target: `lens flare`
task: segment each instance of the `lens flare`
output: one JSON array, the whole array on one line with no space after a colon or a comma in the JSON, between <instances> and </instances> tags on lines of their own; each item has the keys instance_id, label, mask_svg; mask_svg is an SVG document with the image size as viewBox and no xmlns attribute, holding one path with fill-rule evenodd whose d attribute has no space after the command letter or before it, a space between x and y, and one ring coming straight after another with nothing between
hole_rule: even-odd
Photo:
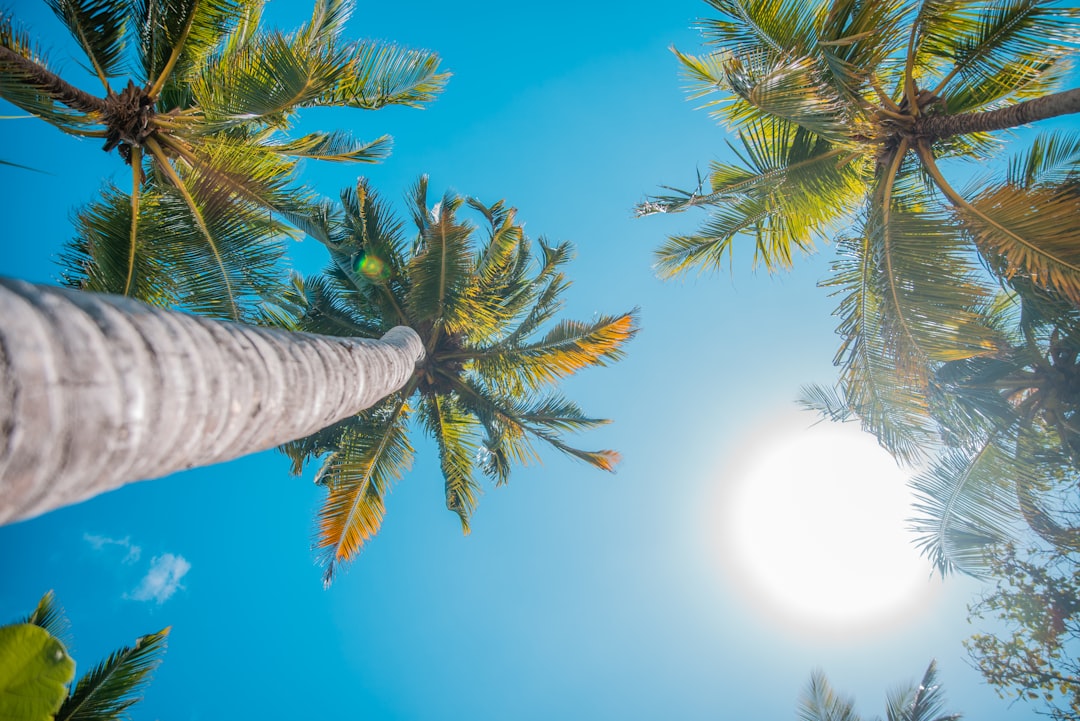
<instances>
[{"instance_id":1,"label":"lens flare","mask_svg":"<svg viewBox=\"0 0 1080 721\"><path fill-rule=\"evenodd\" d=\"M353 266L355 271L370 281L376 283L384 282L389 279L389 269L386 263L380 258L373 254L361 252L354 257Z\"/></svg>"}]
</instances>

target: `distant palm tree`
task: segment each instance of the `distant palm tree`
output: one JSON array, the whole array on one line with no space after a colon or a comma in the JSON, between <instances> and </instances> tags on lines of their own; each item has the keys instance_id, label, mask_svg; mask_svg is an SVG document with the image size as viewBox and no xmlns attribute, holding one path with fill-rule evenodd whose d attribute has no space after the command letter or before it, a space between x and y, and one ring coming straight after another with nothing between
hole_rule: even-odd
<instances>
[{"instance_id":1,"label":"distant palm tree","mask_svg":"<svg viewBox=\"0 0 1080 721\"><path fill-rule=\"evenodd\" d=\"M972 259L973 248L992 272L1003 278L1023 277L1080 305L1080 196L1067 181L1076 166L1076 135L1040 139L1047 157L1060 165L1036 184L996 183L962 193L953 186L938 163L955 158L984 163L998 153L997 131L1080 110L1080 88L1052 94L1067 69L1067 59L1080 41L1077 10L1050 0L882 0L708 0L721 17L701 21L705 41L719 50L701 57L678 54L698 97L711 97L706 107L738 131L740 164L714 163L706 185L649 199L638 207L641 214L707 207L711 215L698 233L670 238L657 252L658 269L665 275L720 266L733 255L735 239L743 235L753 244L755 257L771 269L789 266L798 250L811 250L819 239L837 238L841 256L827 285L838 289L841 344L837 357L846 402L891 451L909 460L934 439L926 418L926 396L936 364L996 353L1003 341L984 315L995 287Z\"/></svg>"},{"instance_id":2,"label":"distant palm tree","mask_svg":"<svg viewBox=\"0 0 1080 721\"><path fill-rule=\"evenodd\" d=\"M337 565L355 555L382 524L385 494L411 463L413 452L407 432L412 415L437 443L448 508L458 514L465 532L478 499L477 469L501 484L509 480L512 463L536 459L535 440L599 468L612 471L618 456L612 451L583 451L566 444L561 433L595 427L608 421L586 416L576 404L550 391L557 381L586 367L602 365L622 357L624 343L636 332L634 313L597 316L587 322L563 320L550 325L562 304L561 295L569 285L560 268L572 256L569 245L538 241L538 255L512 210L499 201L490 207L449 193L429 208L426 179L421 179L410 198L415 235L408 240L401 225L364 181L342 196L343 214L328 231L333 262L324 275L306 280L296 298L299 329L334 335L377 338L394 325L406 325L418 331L426 353L417 373L398 391L365 412L284 447L298 474L307 461L322 458L315 480L328 488L329 496L320 512L317 544L326 566L324 581L330 583ZM482 217L482 231L458 216L465 205Z\"/></svg>"},{"instance_id":3,"label":"distant palm tree","mask_svg":"<svg viewBox=\"0 0 1080 721\"><path fill-rule=\"evenodd\" d=\"M995 356L966 359L943 364L937 371L932 415L947 443L947 451L912 483L920 498L914 527L920 534L919 544L942 573L956 569L980 576L988 573L993 557L986 554L995 544L1027 542L1018 533L1032 533L1063 555L1080 553L1080 527L1075 518L1076 480L1080 464L1080 309L1057 296L1020 281L1013 281L1019 290L998 312L1009 343Z\"/></svg>"},{"instance_id":4,"label":"distant palm tree","mask_svg":"<svg viewBox=\"0 0 1080 721\"><path fill-rule=\"evenodd\" d=\"M26 518L137 481L233 458L298 439L370 406L411 379L424 352L416 333L406 327L389 331L381 341L317 336L243 325L154 308L128 298L30 284L0 278L0 346L3 350L0 384L4 400L0 405L0 524Z\"/></svg>"},{"instance_id":5,"label":"distant palm tree","mask_svg":"<svg viewBox=\"0 0 1080 721\"><path fill-rule=\"evenodd\" d=\"M910 686L889 694L886 705L886 721L955 721L961 718L961 713L941 714L945 699L936 680L936 663L931 662L918 686ZM860 717L855 710L852 702L837 695L821 672L817 671L812 674L810 682L799 703L799 718L803 721L860 721Z\"/></svg>"},{"instance_id":6,"label":"distant palm tree","mask_svg":"<svg viewBox=\"0 0 1080 721\"><path fill-rule=\"evenodd\" d=\"M115 150L133 168L130 193L111 186L100 199L78 213L79 238L65 253L68 283L81 288L127 295L161 305L180 305L204 314L234 319L258 318L257 304L274 297L281 286L276 267L285 234L296 233L284 221L304 230L325 210L313 192L295 183L298 162L304 158L351 162L375 162L389 153L389 137L359 143L345 132L313 132L293 138L287 135L300 109L325 106L376 109L392 104L418 106L431 100L447 81L435 55L379 43L345 41L342 30L353 7L352 0L316 0L311 22L289 35L259 27L266 0L50 0L50 5L85 53L88 66L104 86L104 96L91 95L60 77L9 14L0 14L0 96L74 136L102 138L105 151ZM113 81L130 70L134 77L122 85Z\"/></svg>"},{"instance_id":7,"label":"distant palm tree","mask_svg":"<svg viewBox=\"0 0 1080 721\"><path fill-rule=\"evenodd\" d=\"M137 638L133 646L118 649L80 678L63 701L53 717L56 721L110 721L127 717L125 711L141 699L142 690L148 683L153 671L162 660L170 627L158 632ZM62 611L55 603L53 593L49 591L24 623L40 627L53 636L61 639L66 635L68 623Z\"/></svg>"}]
</instances>

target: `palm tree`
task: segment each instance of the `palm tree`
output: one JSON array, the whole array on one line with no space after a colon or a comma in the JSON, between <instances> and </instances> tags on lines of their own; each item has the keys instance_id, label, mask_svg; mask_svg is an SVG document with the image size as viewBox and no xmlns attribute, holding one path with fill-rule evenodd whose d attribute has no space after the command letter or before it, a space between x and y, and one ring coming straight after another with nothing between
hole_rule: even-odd
<instances>
[{"instance_id":1,"label":"palm tree","mask_svg":"<svg viewBox=\"0 0 1080 721\"><path fill-rule=\"evenodd\" d=\"M936 363L928 383L916 396L923 408L908 403L909 419L926 438L922 445L937 451L933 461L912 483L919 498L913 528L921 535L917 543L942 574L955 570L982 577L991 570L986 554L996 543L1027 543L1029 533L1062 552L1080 550L1080 529L1062 515L1076 495L1070 480L1080 469L1080 368L1080 308L1056 291L1043 289L1024 276L1014 276L983 312L984 322L994 329L998 339L994 353ZM1037 140L1027 152L1011 158L1003 185L1026 193L1053 185L1062 193L1080 193L1076 168L1080 158L1080 139L1068 143L1061 135ZM835 393L817 388L808 389L806 403L838 421L858 414L858 405L850 400L851 387L842 385ZM897 379L896 385L877 389L883 405L899 406L916 394Z\"/></svg>"},{"instance_id":2,"label":"palm tree","mask_svg":"<svg viewBox=\"0 0 1080 721\"><path fill-rule=\"evenodd\" d=\"M677 53L698 97L711 96L706 106L738 132L740 164L714 163L706 186L652 198L637 208L642 214L706 207L711 214L698 233L670 238L657 252L658 269L665 275L718 267L733 255L736 237L752 239L754 256L771 270L789 266L798 250L811 251L818 240L836 238L841 255L828 282L839 293L841 387L865 427L900 457L912 461L933 441L932 427L925 422L928 390L936 364L997 353L1004 341L984 316L995 286L973 259L973 250L996 277L1025 279L1080 305L1080 240L1075 219L1080 213L1080 196L1062 180L1076 167L1064 149L1076 146L1075 135L1039 139L1048 157L1068 161L1053 176L1027 186L1006 182L961 193L947 178L940 163L953 158L984 163L999 151L996 132L1080 110L1080 88L1051 94L1065 73L1067 56L1078 45L1077 11L1049 0L886 0L882 2L787 0L708 0L721 17L701 21L705 41L719 50L701 57Z\"/></svg>"},{"instance_id":3,"label":"palm tree","mask_svg":"<svg viewBox=\"0 0 1080 721\"><path fill-rule=\"evenodd\" d=\"M920 498L914 529L922 535L918 542L942 574L955 569L979 576L992 571L992 550L998 544L1021 542L1022 535L1031 533L1062 555L1080 552L1080 528L1069 517L1069 508L1076 503L1075 484L1080 465L1080 310L1057 295L1014 279L1015 292L1001 303L998 319L1008 321L1007 345L994 357L965 359L943 364L935 373L936 399L931 413L948 445L944 454L912 483Z\"/></svg>"},{"instance_id":4,"label":"palm tree","mask_svg":"<svg viewBox=\"0 0 1080 721\"><path fill-rule=\"evenodd\" d=\"M153 308L131 299L0 279L0 348L4 348L0 382L0 524L80 501L126 483L233 458L300 438L372 405L410 379L424 351L416 334L408 328L392 329L380 341L324 337L253 327Z\"/></svg>"},{"instance_id":5,"label":"palm tree","mask_svg":"<svg viewBox=\"0 0 1080 721\"><path fill-rule=\"evenodd\" d=\"M635 313L596 317L587 322L561 320L539 335L561 308L561 295L569 285L560 268L572 255L569 245L538 241L538 256L511 209L501 201L490 206L449 193L429 208L426 177L421 179L411 195L411 212L416 231L410 242L403 233L401 224L365 182L342 194L342 213L326 231L334 240L330 247L333 262L323 275L305 280L295 297L298 328L333 335L377 338L393 325L408 325L420 334L425 354L416 374L398 391L370 409L284 448L298 474L306 462L322 458L315 479L328 488L328 497L319 515L317 544L326 567L324 582L330 583L337 565L355 555L382 525L385 495L410 464L414 453L408 434L411 416L436 440L444 482L446 506L459 516L465 533L478 496L477 470L501 485L509 480L512 462L526 463L538 457L532 443L537 440L596 467L612 471L618 457L614 451L583 451L566 444L561 433L595 427L608 421L586 416L575 403L550 391L555 382L582 369L620 359L623 345L635 332ZM465 205L480 215L484 233L458 215Z\"/></svg>"},{"instance_id":6,"label":"palm tree","mask_svg":"<svg viewBox=\"0 0 1080 721\"><path fill-rule=\"evenodd\" d=\"M114 151L132 168L130 192L109 186L101 199L78 213L79 239L66 251L67 283L80 288L132 296L159 305L179 305L203 314L234 319L258 319L257 305L282 289L276 268L285 235L311 230L311 220L326 210L309 189L295 183L298 162L304 158L344 162L376 162L390 151L387 135L364 143L341 131L288 135L300 109L318 107L380 108L389 105L420 106L433 98L447 81L434 54L379 43L347 41L342 33L353 6L352 0L316 0L311 21L290 34L260 28L265 0L50 0L50 6L74 37L104 90L103 97L91 94L62 79L9 14L0 14L0 96L70 135L103 139L105 151ZM134 76L124 84L116 80L130 70Z\"/></svg>"},{"instance_id":7,"label":"palm tree","mask_svg":"<svg viewBox=\"0 0 1080 721\"><path fill-rule=\"evenodd\" d=\"M60 721L108 721L126 717L125 710L141 699L140 695L163 656L170 627L138 638L132 646L118 649L80 678L68 694L65 688L57 707L46 717ZM24 620L24 624L41 629L62 644L67 634L68 623L50 591L42 597L34 611ZM73 664L68 676L69 681L74 672Z\"/></svg>"},{"instance_id":8,"label":"palm tree","mask_svg":"<svg viewBox=\"0 0 1080 721\"><path fill-rule=\"evenodd\" d=\"M941 714L945 699L936 680L936 665L932 660L918 686L910 686L888 694L886 706L886 721L955 721L961 718L961 713ZM812 675L810 682L799 703L799 718L803 721L861 721L851 701L837 695L821 672L816 670Z\"/></svg>"}]
</instances>

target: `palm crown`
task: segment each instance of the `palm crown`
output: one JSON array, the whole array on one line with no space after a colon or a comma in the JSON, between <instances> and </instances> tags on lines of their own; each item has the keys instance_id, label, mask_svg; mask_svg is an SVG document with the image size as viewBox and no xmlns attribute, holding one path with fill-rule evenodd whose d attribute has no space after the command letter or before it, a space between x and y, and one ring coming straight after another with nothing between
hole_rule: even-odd
<instances>
[{"instance_id":1,"label":"palm crown","mask_svg":"<svg viewBox=\"0 0 1080 721\"><path fill-rule=\"evenodd\" d=\"M658 270L666 275L719 266L732 257L736 238L751 237L755 256L770 269L785 267L821 239L835 239L839 253L826 284L838 294L840 393L813 387L806 402L838 419L854 416L900 459L915 462L943 449L940 459L915 484L923 496L918 522L925 551L943 569L977 570L980 550L1020 516L1038 525L1049 521L1030 494L1049 488L1047 477L1060 472L1058 462L1034 462L1027 439L1034 431L1039 449L1053 447L1064 424L1050 422L1046 404L1024 403L1026 391L995 397L955 382L964 370L1017 362L1016 288L1028 287L1069 307L1080 307L1080 239L1075 220L1080 214L1080 137L1073 133L1042 134L1009 161L1005 176L960 193L939 166L944 159L989 162L1001 149L993 132L1080 110L1080 89L1051 94L1067 70L1067 57L1078 43L1077 11L1045 0L884 0L708 0L722 17L702 21L703 35L719 51L700 57L678 54L698 97L710 97L707 107L738 131L737 163L714 163L707 187L658 196L639 206L640 213L673 212L703 206L711 216L697 233L670 238L657 252ZM1041 417L1034 423L1018 421L1028 409ZM1002 412L992 421L986 402Z\"/></svg>"},{"instance_id":2,"label":"palm crown","mask_svg":"<svg viewBox=\"0 0 1080 721\"><path fill-rule=\"evenodd\" d=\"M312 192L294 183L300 159L373 163L388 154L388 136L362 143L344 132L316 132L293 137L286 135L302 108L337 105L371 110L392 104L419 106L433 98L446 81L433 54L377 43L347 41L342 32L353 7L351 0L317 0L310 22L291 34L260 28L264 0L50 0L50 6L76 39L106 94L100 98L73 86L51 71L44 55L7 15L0 16L0 96L74 136L103 138L105 151L116 150L132 169L131 194L112 188L77 216L79 237L66 254L69 283L86 288L129 295L163 305L178 304L206 314L235 318L278 290L277 264L283 235L294 231L284 221L305 230L324 209ZM115 80L129 72L132 79L122 86Z\"/></svg>"},{"instance_id":3,"label":"palm crown","mask_svg":"<svg viewBox=\"0 0 1080 721\"><path fill-rule=\"evenodd\" d=\"M829 284L837 289L843 342L836 361L842 365L846 395L870 429L901 457L915 458L927 438L925 393L934 364L996 352L1002 340L983 316L993 289L971 254L975 248L992 270L1006 277L1023 276L1080 304L1080 249L1073 220L1080 211L1080 198L1054 183L1026 187L1010 182L993 184L965 195L952 188L938 166L943 157L985 161L999 149L992 131L1080 109L1080 90L1046 96L1063 75L1066 55L1077 43L1076 12L1041 0L938 1L709 0L722 17L701 21L705 41L720 49L702 57L678 54L698 98L724 94L706 105L738 132L740 164L714 163L707 187L655 197L638 207L643 214L707 206L711 216L698 233L670 238L657 252L657 266L664 275L723 265L740 235L753 239L755 257L771 269L789 266L795 254L822 239L837 239L841 255ZM1067 137L1047 143L1071 146Z\"/></svg>"},{"instance_id":4,"label":"palm crown","mask_svg":"<svg viewBox=\"0 0 1080 721\"><path fill-rule=\"evenodd\" d=\"M351 558L382 524L385 497L393 480L401 477L414 456L408 433L413 414L438 447L447 507L457 513L466 532L478 498L477 470L501 484L509 480L512 463L528 463L538 457L533 443L539 441L599 468L612 471L619 455L610 450L586 451L569 446L562 434L608 423L586 415L575 403L553 392L554 383L584 368L619 360L623 345L636 331L634 313L597 317L588 322L553 321L569 283L560 269L571 257L571 246L538 241L539 255L515 218L515 212L501 201L489 207L449 193L429 209L426 178L419 181L410 199L415 235L409 242L401 224L364 181L342 195L343 213L325 227L333 262L324 275L306 280L295 295L298 329L332 335L378 337L394 325L409 325L423 338L426 355L402 390L357 416L283 447L298 474L306 461L323 457L315 479L330 491L319 517L317 543L326 566L325 582L330 583L337 563ZM484 233L459 216L466 207L479 215Z\"/></svg>"}]
</instances>

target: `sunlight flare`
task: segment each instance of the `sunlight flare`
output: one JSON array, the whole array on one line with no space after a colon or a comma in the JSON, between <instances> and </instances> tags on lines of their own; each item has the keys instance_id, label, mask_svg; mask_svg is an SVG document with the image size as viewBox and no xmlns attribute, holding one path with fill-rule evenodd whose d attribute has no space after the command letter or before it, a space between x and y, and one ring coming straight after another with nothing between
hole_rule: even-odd
<instances>
[{"instance_id":1,"label":"sunlight flare","mask_svg":"<svg viewBox=\"0 0 1080 721\"><path fill-rule=\"evenodd\" d=\"M853 426L825 423L811 426L815 417L806 413L790 414L763 426L737 446L743 451L725 470L720 542L726 578L756 610L803 635L837 638L888 629L925 606L935 595L940 583L931 577L930 563L917 555L905 520L911 515L907 475L871 437Z\"/></svg>"}]
</instances>

